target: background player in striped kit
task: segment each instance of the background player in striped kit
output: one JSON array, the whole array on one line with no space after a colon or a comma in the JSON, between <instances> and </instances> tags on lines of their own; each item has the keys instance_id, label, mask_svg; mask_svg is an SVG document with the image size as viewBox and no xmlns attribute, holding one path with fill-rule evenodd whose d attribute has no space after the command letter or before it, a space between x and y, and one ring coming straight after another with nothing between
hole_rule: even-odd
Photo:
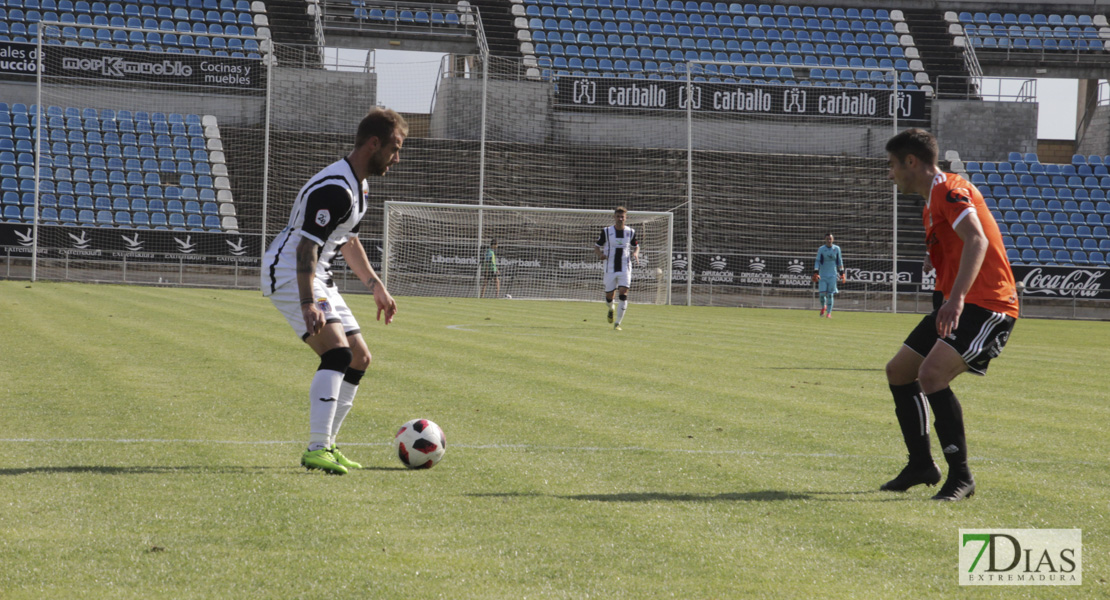
<instances>
[{"instance_id":1,"label":"background player in striped kit","mask_svg":"<svg viewBox=\"0 0 1110 600\"><path fill-rule=\"evenodd\" d=\"M628 296L631 280L631 265L633 260L639 265L639 242L634 228L625 226L627 211L622 205L614 210L614 226L604 227L595 244L594 251L598 258L604 261L604 275L605 297L608 308L608 321L614 324L614 312L616 312L614 330L621 330L621 324L628 305ZM614 307L614 293L619 293L619 303Z\"/></svg>"},{"instance_id":2,"label":"background player in striped kit","mask_svg":"<svg viewBox=\"0 0 1110 600\"><path fill-rule=\"evenodd\" d=\"M835 296L838 292L837 283L845 281L845 272L841 250L839 246L834 244L834 236L830 233L825 236L825 244L819 247L816 254L813 278L819 285L818 291L822 307L819 316L831 318Z\"/></svg>"},{"instance_id":3,"label":"background player in striped kit","mask_svg":"<svg viewBox=\"0 0 1110 600\"><path fill-rule=\"evenodd\" d=\"M373 294L379 321L384 313L387 326L398 308L371 265L357 235L361 219L367 210L368 176L384 176L391 166L398 163L400 150L409 127L403 118L392 110L375 108L359 123L354 151L315 174L297 194L287 226L274 238L268 248L262 266L261 288L295 331L321 358L310 385L309 444L300 461L304 467L341 475L362 466L344 457L335 443L341 425L352 406L361 379L372 360L358 324L332 280L331 263L339 252L350 269Z\"/></svg>"},{"instance_id":4,"label":"background player in striped kit","mask_svg":"<svg viewBox=\"0 0 1110 600\"><path fill-rule=\"evenodd\" d=\"M940 472L931 456L928 428L928 406L933 408L936 432L949 468L947 479L933 500L957 501L975 494L976 484L970 473L962 407L948 384L964 371L985 375L989 362L1003 351L1019 312L1015 283L998 226L977 189L961 177L941 171L936 162L939 151L936 139L924 129L907 129L889 140L886 147L890 169L889 176L903 193L922 195L926 201L922 212L928 256L926 261L936 268L936 289L944 295L932 313L923 318L885 368L895 405L895 411L909 454L909 463L896 478L880 486L883 490L902 491L919 484L933 485L940 480Z\"/></svg>"}]
</instances>

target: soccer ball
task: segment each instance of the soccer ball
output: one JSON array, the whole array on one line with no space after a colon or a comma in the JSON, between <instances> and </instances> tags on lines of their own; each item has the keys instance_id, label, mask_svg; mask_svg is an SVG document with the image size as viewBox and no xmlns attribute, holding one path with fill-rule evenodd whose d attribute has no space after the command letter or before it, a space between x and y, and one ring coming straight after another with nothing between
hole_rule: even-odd
<instances>
[{"instance_id":1,"label":"soccer ball","mask_svg":"<svg viewBox=\"0 0 1110 600\"><path fill-rule=\"evenodd\" d=\"M435 423L426 419L414 419L403 424L393 439L393 447L399 459L406 467L414 469L428 469L439 463L445 453L446 441L442 429Z\"/></svg>"},{"instance_id":2,"label":"soccer ball","mask_svg":"<svg viewBox=\"0 0 1110 600\"><path fill-rule=\"evenodd\" d=\"M512 299L512 296L510 294L506 294L506 299Z\"/></svg>"}]
</instances>

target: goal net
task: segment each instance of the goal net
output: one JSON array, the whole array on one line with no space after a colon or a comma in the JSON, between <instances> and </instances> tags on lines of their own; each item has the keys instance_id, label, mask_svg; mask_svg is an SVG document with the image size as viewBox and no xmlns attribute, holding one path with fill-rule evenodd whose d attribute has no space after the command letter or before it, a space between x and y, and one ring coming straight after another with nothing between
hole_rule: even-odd
<instances>
[{"instance_id":1,"label":"goal net","mask_svg":"<svg viewBox=\"0 0 1110 600\"><path fill-rule=\"evenodd\" d=\"M30 123L30 140L16 139L33 147L34 162L3 181L5 207L17 199L38 250L32 276L49 279L253 287L262 246L257 214L262 203L261 187L244 181L243 148L262 147L267 112L268 40L248 32L229 35L222 30L183 33L154 28L42 23L33 48L38 62L34 99L9 108Z\"/></svg>"},{"instance_id":2,"label":"goal net","mask_svg":"<svg viewBox=\"0 0 1110 600\"><path fill-rule=\"evenodd\" d=\"M595 256L593 247L603 227L613 224L613 210L598 210L468 205L386 201L383 220L384 231L383 276L393 295L472 297L508 297L519 299L594 300L601 298L603 265ZM639 264L633 266L632 292L640 303L668 304L671 266L672 214L664 212L629 211L626 224L634 229L641 248ZM488 261L491 248L496 266L496 274Z\"/></svg>"},{"instance_id":3,"label":"goal net","mask_svg":"<svg viewBox=\"0 0 1110 600\"><path fill-rule=\"evenodd\" d=\"M690 179L687 230L678 232L678 247L693 250L676 265L676 274L691 295L693 304L712 304L817 308L816 286L811 280L818 248L831 233L843 252L848 282L841 284L836 307L864 310L890 310L895 229L894 192L887 175L884 144L897 131L895 70L877 68L825 69L749 62L690 62L678 90L687 115Z\"/></svg>"}]
</instances>

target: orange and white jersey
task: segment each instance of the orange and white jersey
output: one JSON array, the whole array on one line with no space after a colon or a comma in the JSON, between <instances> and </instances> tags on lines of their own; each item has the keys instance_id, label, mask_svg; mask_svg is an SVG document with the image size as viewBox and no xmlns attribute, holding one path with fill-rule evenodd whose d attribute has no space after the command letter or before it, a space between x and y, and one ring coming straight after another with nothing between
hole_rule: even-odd
<instances>
[{"instance_id":1,"label":"orange and white jersey","mask_svg":"<svg viewBox=\"0 0 1110 600\"><path fill-rule=\"evenodd\" d=\"M941 291L948 299L958 272L964 244L954 230L965 217L974 212L981 224L988 242L987 251L979 272L964 301L975 304L991 311L1018 317L1018 305L1015 282L998 225L986 205L980 192L969 182L957 175L948 173L938 173L934 179L923 213L927 249L936 273L935 289Z\"/></svg>"}]
</instances>

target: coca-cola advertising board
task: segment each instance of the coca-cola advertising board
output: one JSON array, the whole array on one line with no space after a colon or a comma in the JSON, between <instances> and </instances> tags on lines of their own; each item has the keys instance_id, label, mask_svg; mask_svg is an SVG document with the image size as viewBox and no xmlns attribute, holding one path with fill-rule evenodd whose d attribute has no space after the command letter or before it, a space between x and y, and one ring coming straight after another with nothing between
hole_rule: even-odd
<instances>
[{"instance_id":1,"label":"coca-cola advertising board","mask_svg":"<svg viewBox=\"0 0 1110 600\"><path fill-rule=\"evenodd\" d=\"M1027 297L1056 298L1110 299L1110 269L1091 267L1026 266L1013 266L1016 281L1024 287L1023 295Z\"/></svg>"}]
</instances>

